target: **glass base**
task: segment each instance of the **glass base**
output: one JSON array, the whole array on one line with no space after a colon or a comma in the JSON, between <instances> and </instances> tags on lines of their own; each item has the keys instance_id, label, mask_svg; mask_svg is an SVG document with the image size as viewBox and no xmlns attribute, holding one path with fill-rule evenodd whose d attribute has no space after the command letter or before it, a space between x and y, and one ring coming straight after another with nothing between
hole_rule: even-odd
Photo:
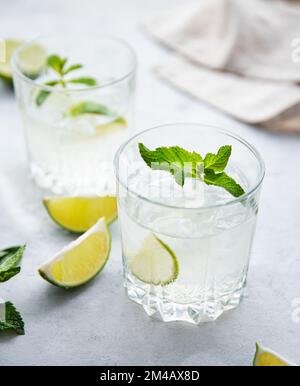
<instances>
[{"instance_id":1,"label":"glass base","mask_svg":"<svg viewBox=\"0 0 300 386\"><path fill-rule=\"evenodd\" d=\"M56 194L84 195L99 194L115 194L115 179L114 181L112 166L107 167L107 163L99 164L97 173L82 173L79 171L64 170L46 171L34 163L30 165L30 173L33 180L39 187L50 191Z\"/></svg>"},{"instance_id":2,"label":"glass base","mask_svg":"<svg viewBox=\"0 0 300 386\"><path fill-rule=\"evenodd\" d=\"M168 298L157 296L156 290L155 286L148 285L138 286L136 284L128 275L124 284L129 299L141 305L149 316L162 321L167 322L181 321L197 325L206 322L214 321L218 318L225 312L235 308L239 305L243 297L245 287L245 283L239 288L229 294L213 299L206 299L205 301L201 301L186 303L179 303L173 302Z\"/></svg>"}]
</instances>

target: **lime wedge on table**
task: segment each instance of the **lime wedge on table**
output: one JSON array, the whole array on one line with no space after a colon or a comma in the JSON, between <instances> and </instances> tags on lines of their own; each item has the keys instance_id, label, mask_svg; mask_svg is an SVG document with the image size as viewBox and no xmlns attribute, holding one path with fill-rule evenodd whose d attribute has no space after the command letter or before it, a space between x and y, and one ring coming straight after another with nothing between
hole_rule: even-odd
<instances>
[{"instance_id":1,"label":"lime wedge on table","mask_svg":"<svg viewBox=\"0 0 300 386\"><path fill-rule=\"evenodd\" d=\"M111 243L111 237L104 218L102 218L88 231L62 250L51 260L39 268L39 274L47 281L59 287L68 288L77 287L89 281L101 272L107 261L109 256Z\"/></svg>"},{"instance_id":2,"label":"lime wedge on table","mask_svg":"<svg viewBox=\"0 0 300 386\"><path fill-rule=\"evenodd\" d=\"M297 365L282 357L278 355L278 354L271 350L263 347L258 344L256 344L256 351L253 363L254 366L264 367L265 366L271 366L276 367L281 366L279 367L286 366L297 366Z\"/></svg>"},{"instance_id":3,"label":"lime wedge on table","mask_svg":"<svg viewBox=\"0 0 300 386\"><path fill-rule=\"evenodd\" d=\"M34 78L38 75L44 66L46 61L46 53L43 47L37 44L31 44L23 49L19 57L19 64L22 72L29 77ZM5 39L5 53L6 59L4 63L0 63L0 77L11 82L12 78L12 71L11 60L14 53L17 48L22 44L22 40L12 39Z\"/></svg>"},{"instance_id":4,"label":"lime wedge on table","mask_svg":"<svg viewBox=\"0 0 300 386\"><path fill-rule=\"evenodd\" d=\"M115 196L96 196L94 197L52 197L44 199L43 202L50 216L57 224L66 229L76 233L81 233L86 231L97 222L99 218L104 217L109 225L117 216L117 204Z\"/></svg>"},{"instance_id":5,"label":"lime wedge on table","mask_svg":"<svg viewBox=\"0 0 300 386\"><path fill-rule=\"evenodd\" d=\"M20 40L7 39L4 41L5 51L5 62L0 62L0 77L6 80L11 81L12 79L12 73L11 60L12 56L15 51L22 43Z\"/></svg>"},{"instance_id":6,"label":"lime wedge on table","mask_svg":"<svg viewBox=\"0 0 300 386\"><path fill-rule=\"evenodd\" d=\"M162 241L154 235L149 235L144 241L139 251L129 262L129 267L134 276L143 282L156 285L166 285L176 280L178 273L178 262L176 257L172 250Z\"/></svg>"}]
</instances>

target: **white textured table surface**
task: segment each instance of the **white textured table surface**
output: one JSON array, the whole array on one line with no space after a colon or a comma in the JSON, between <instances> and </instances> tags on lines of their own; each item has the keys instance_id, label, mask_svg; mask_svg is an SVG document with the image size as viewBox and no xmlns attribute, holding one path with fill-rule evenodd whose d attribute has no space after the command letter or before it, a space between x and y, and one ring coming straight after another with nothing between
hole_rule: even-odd
<instances>
[{"instance_id":1,"label":"white textured table surface","mask_svg":"<svg viewBox=\"0 0 300 386\"><path fill-rule=\"evenodd\" d=\"M26 336L4 335L0 337L0 365L88 365L113 365L117 364L144 365L244 365L251 364L255 341L259 341L300 362L300 322L293 321L293 301L300 297L300 255L299 251L300 227L300 179L298 169L300 162L300 136L274 134L238 123L209 107L179 92L155 77L151 71L152 66L165 58L169 53L148 36L141 26L142 20L151 13L175 3L188 3L188 0L94 0L46 0L16 0L12 1L0 0L0 35L24 38L53 31L69 34L74 29L90 33L93 40L102 32L121 35L135 47L139 58L139 70L137 100L137 127L141 129L161 123L176 121L207 122L227 127L243 136L261 151L266 161L267 173L261 200L261 207L249 275L248 296L238 309L222 317L215 323L196 327L178 323L166 324L148 318L141 308L127 300L122 285L122 273L118 225L112 226L113 246L110 260L102 275L84 288L68 292L51 286L39 278L35 268L73 238L51 223L40 202L40 193L29 179L26 167L25 149L21 125L13 95L0 86L0 248L27 241L28 247L23 262L21 274L0 287L0 296L14 302L25 318Z\"/></svg>"}]
</instances>

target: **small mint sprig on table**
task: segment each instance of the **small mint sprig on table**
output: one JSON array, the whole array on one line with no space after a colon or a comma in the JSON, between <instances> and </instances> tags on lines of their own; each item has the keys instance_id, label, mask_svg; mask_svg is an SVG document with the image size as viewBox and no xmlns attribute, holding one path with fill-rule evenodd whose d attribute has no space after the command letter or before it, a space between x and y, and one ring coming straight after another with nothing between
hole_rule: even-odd
<instances>
[{"instance_id":1,"label":"small mint sprig on table","mask_svg":"<svg viewBox=\"0 0 300 386\"><path fill-rule=\"evenodd\" d=\"M238 197L245 193L244 189L231 177L224 171L231 155L232 147L228 145L223 146L218 150L217 154L209 153L204 158L198 153L194 152L190 152L178 146L166 147L161 147L151 150L141 143L139 143L139 151L141 156L148 166L154 170L168 171L173 175L177 184L183 186L185 182L185 178L188 177L201 180L208 185L212 185L222 187L235 197Z\"/></svg>"},{"instance_id":2,"label":"small mint sprig on table","mask_svg":"<svg viewBox=\"0 0 300 386\"><path fill-rule=\"evenodd\" d=\"M58 55L50 55L47 59L47 67L49 68L58 75L58 78L45 82L44 85L53 87L59 85L65 87L69 84L81 84L92 87L97 85L96 79L87 76L74 78L66 78L66 76L72 72L82 68L84 66L81 64L77 64L67 65L68 59L66 58L62 58ZM36 102L37 106L41 106L47 98L52 92L45 90L41 90L38 94L36 98Z\"/></svg>"},{"instance_id":3,"label":"small mint sprig on table","mask_svg":"<svg viewBox=\"0 0 300 386\"><path fill-rule=\"evenodd\" d=\"M2 250L0 250L0 283L7 281L20 272L20 268L19 264L24 253L26 246L13 247ZM25 333L24 328L24 323L20 314L11 302L5 302L0 299L0 331L10 330L14 330L17 334L22 335Z\"/></svg>"},{"instance_id":4,"label":"small mint sprig on table","mask_svg":"<svg viewBox=\"0 0 300 386\"><path fill-rule=\"evenodd\" d=\"M1 320L3 318L0 318L0 333L2 331L12 330L14 331L19 335L24 335L25 333L23 320L20 314L15 307L11 302L6 302L1 304L1 299L0 301L0 308L3 307L3 315L5 315L5 320ZM2 314L2 310L0 314L1 315Z\"/></svg>"}]
</instances>

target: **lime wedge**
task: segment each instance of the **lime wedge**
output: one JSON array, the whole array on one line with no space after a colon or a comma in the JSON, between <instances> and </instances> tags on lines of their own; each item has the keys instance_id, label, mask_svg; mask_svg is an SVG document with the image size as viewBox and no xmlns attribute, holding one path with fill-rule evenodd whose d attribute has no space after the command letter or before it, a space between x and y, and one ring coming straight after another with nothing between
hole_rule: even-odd
<instances>
[{"instance_id":1,"label":"lime wedge","mask_svg":"<svg viewBox=\"0 0 300 386\"><path fill-rule=\"evenodd\" d=\"M20 52L19 61L19 65L22 72L27 76L31 78L37 77L43 68L46 62L46 53L45 49L41 46L37 44L32 44L27 46ZM22 40L12 39L5 39L5 53L6 59L4 63L0 63L0 77L8 81L12 81L12 73L11 60L14 53L17 48L22 44Z\"/></svg>"},{"instance_id":2,"label":"lime wedge","mask_svg":"<svg viewBox=\"0 0 300 386\"><path fill-rule=\"evenodd\" d=\"M109 224L117 218L117 204L115 196L97 196L93 197L50 197L43 200L43 202L51 218L60 226L70 231L77 233L83 233L96 223L100 217L105 217L108 224Z\"/></svg>"},{"instance_id":3,"label":"lime wedge","mask_svg":"<svg viewBox=\"0 0 300 386\"><path fill-rule=\"evenodd\" d=\"M176 280L179 271L177 258L171 249L167 245L154 235L149 235L144 241L139 252L129 261L129 267L134 276L135 276L140 280L145 283L157 285L166 285Z\"/></svg>"},{"instance_id":4,"label":"lime wedge","mask_svg":"<svg viewBox=\"0 0 300 386\"><path fill-rule=\"evenodd\" d=\"M254 366L262 367L267 366L279 367L286 366L297 366L297 365L282 357L273 351L269 349L265 348L261 346L257 343L256 346L256 351L253 363Z\"/></svg>"},{"instance_id":5,"label":"lime wedge","mask_svg":"<svg viewBox=\"0 0 300 386\"><path fill-rule=\"evenodd\" d=\"M39 274L50 283L63 288L70 288L77 287L86 283L92 279L101 272L107 261L109 256L111 243L111 237L104 218L98 221L92 228L62 250L52 259L38 269Z\"/></svg>"},{"instance_id":6,"label":"lime wedge","mask_svg":"<svg viewBox=\"0 0 300 386\"><path fill-rule=\"evenodd\" d=\"M13 39L6 39L4 43L5 47L5 62L0 62L0 77L8 81L12 81L12 73L11 60L12 56L15 51L22 43L22 41Z\"/></svg>"},{"instance_id":7,"label":"lime wedge","mask_svg":"<svg viewBox=\"0 0 300 386\"><path fill-rule=\"evenodd\" d=\"M27 46L22 49L19 55L19 65L21 70L23 74L30 78L35 79L41 72L44 68L46 64L47 54L43 46L38 44L34 43Z\"/></svg>"},{"instance_id":8,"label":"lime wedge","mask_svg":"<svg viewBox=\"0 0 300 386\"><path fill-rule=\"evenodd\" d=\"M122 117L120 117L110 122L105 124L99 125L97 125L96 130L97 128L97 133L102 134L108 134L119 130L128 127L128 125L126 119Z\"/></svg>"}]
</instances>

